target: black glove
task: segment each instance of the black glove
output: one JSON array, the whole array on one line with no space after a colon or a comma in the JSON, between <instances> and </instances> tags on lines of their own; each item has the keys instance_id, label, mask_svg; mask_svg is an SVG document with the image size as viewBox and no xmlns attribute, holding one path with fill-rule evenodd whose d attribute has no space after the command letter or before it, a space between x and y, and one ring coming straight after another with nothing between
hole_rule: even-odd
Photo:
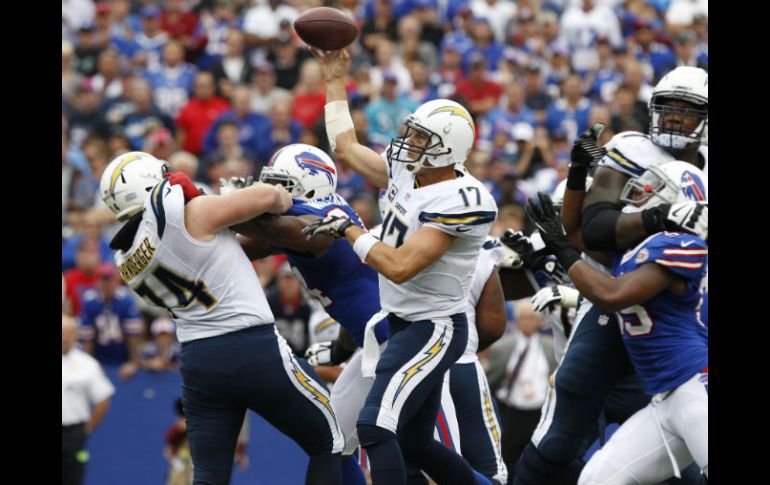
<instances>
[{"instance_id":1,"label":"black glove","mask_svg":"<svg viewBox=\"0 0 770 485\"><path fill-rule=\"evenodd\" d=\"M564 268L568 271L574 263L580 260L580 253L569 241L562 226L560 218L554 209L552 201L548 195L538 191L538 196L540 200L540 207L538 207L534 200L530 199L525 209L527 214L538 229L549 253L555 255Z\"/></svg>"},{"instance_id":2,"label":"black glove","mask_svg":"<svg viewBox=\"0 0 770 485\"><path fill-rule=\"evenodd\" d=\"M533 247L531 241L522 231L514 231L511 229L507 229L501 237L500 240L503 244L515 251L522 259L527 257L533 253Z\"/></svg>"},{"instance_id":3,"label":"black glove","mask_svg":"<svg viewBox=\"0 0 770 485\"><path fill-rule=\"evenodd\" d=\"M570 156L571 161L567 181L567 186L570 190L585 191L585 180L589 169L597 164L606 153L606 149L599 148L597 144L598 138L604 129L603 123L595 123L592 127L583 132L574 143Z\"/></svg>"}]
</instances>

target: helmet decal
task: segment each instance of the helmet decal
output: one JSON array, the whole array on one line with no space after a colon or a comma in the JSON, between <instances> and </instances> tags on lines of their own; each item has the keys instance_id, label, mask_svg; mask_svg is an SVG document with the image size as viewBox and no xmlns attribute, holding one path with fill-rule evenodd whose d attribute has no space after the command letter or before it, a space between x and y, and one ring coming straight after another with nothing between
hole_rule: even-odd
<instances>
[{"instance_id":1,"label":"helmet decal","mask_svg":"<svg viewBox=\"0 0 770 485\"><path fill-rule=\"evenodd\" d=\"M113 171L111 178L110 187L110 194L114 193L115 185L119 176L120 176L124 167L130 162L141 158L144 154L140 152L134 152L136 153L127 154L120 163Z\"/></svg>"},{"instance_id":2,"label":"helmet decal","mask_svg":"<svg viewBox=\"0 0 770 485\"><path fill-rule=\"evenodd\" d=\"M472 129L475 131L475 126L473 121L469 114L465 110L455 106L444 106L438 108L434 110L428 115L429 117L435 114L444 112L448 112L452 115L456 115L468 121Z\"/></svg>"},{"instance_id":3,"label":"helmet decal","mask_svg":"<svg viewBox=\"0 0 770 485\"><path fill-rule=\"evenodd\" d=\"M698 176L693 174L688 171L682 172L681 181L683 186L682 191L689 199L697 201L702 201L706 200L706 192L702 180Z\"/></svg>"},{"instance_id":4,"label":"helmet decal","mask_svg":"<svg viewBox=\"0 0 770 485\"><path fill-rule=\"evenodd\" d=\"M327 177L329 184L333 184L332 174L336 174L335 169L327 164L318 156L310 152L304 151L295 156L295 161L300 168L308 171L314 175L322 173Z\"/></svg>"}]
</instances>

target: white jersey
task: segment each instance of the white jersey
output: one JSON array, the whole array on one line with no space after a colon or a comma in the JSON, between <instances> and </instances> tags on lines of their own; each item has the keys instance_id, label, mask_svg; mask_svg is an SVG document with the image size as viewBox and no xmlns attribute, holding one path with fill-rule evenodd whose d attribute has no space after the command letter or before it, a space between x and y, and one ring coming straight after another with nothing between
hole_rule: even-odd
<instances>
[{"instance_id":1,"label":"white jersey","mask_svg":"<svg viewBox=\"0 0 770 485\"><path fill-rule=\"evenodd\" d=\"M495 270L497 264L504 259L505 255L500 242L488 236L480 253L472 279L471 285L469 291L466 313L468 321L468 342L465 350L462 356L458 359L457 363L461 364L474 362L478 359L477 355L479 342L478 333L476 325L476 307L485 286L490 276Z\"/></svg>"},{"instance_id":2,"label":"white jersey","mask_svg":"<svg viewBox=\"0 0 770 485\"><path fill-rule=\"evenodd\" d=\"M415 175L407 170L402 162L388 163L383 152L382 156L388 166L389 180L386 198L387 207L380 239L385 243L397 248L423 227L432 227L457 237L449 249L436 261L405 283L397 284L380 275L379 282L382 309L408 321L423 320L448 316L466 311L468 291L480 249L496 217L497 207L494 199L482 183L468 173L462 173L460 177L415 189Z\"/></svg>"},{"instance_id":3,"label":"white jersey","mask_svg":"<svg viewBox=\"0 0 770 485\"><path fill-rule=\"evenodd\" d=\"M677 159L664 149L654 144L648 135L632 131L616 134L605 146L607 153L599 162L599 166L612 168L631 177L638 177L651 166L675 160ZM708 146L700 145L699 152L704 161L703 172L708 176Z\"/></svg>"},{"instance_id":4,"label":"white jersey","mask_svg":"<svg viewBox=\"0 0 770 485\"><path fill-rule=\"evenodd\" d=\"M171 311L175 322L179 343L220 335L256 325L273 323L274 319L255 271L232 231L225 229L218 232L212 241L205 242L194 239L184 227L184 198L181 187L164 180L153 189L145 203L144 213L130 249L126 252L117 251L115 259L124 281L140 296L156 306L164 307Z\"/></svg>"}]
</instances>

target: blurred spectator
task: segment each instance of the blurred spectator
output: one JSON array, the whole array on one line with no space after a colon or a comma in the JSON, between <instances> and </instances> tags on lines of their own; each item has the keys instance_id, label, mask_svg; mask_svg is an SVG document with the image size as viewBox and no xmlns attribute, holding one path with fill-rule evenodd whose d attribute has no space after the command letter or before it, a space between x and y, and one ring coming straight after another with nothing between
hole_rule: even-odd
<instances>
[{"instance_id":1,"label":"blurred spectator","mask_svg":"<svg viewBox=\"0 0 770 485\"><path fill-rule=\"evenodd\" d=\"M573 3L565 9L560 22L561 34L568 44L572 51L572 64L575 69L582 72L598 68L598 60L594 49L597 36L602 34L608 37L610 42L613 46L620 46L623 42L620 29L620 25L617 17L610 7L596 0L581 0Z\"/></svg>"},{"instance_id":2,"label":"blurred spectator","mask_svg":"<svg viewBox=\"0 0 770 485\"><path fill-rule=\"evenodd\" d=\"M412 83L411 76L408 70L396 55L395 46L390 40L382 40L375 46L376 56L375 55L376 64L369 71L370 79L374 89L380 89L384 83L384 76L385 72L389 72L394 76L397 81L397 88L399 93L408 92L412 87Z\"/></svg>"},{"instance_id":3,"label":"blurred spectator","mask_svg":"<svg viewBox=\"0 0 770 485\"><path fill-rule=\"evenodd\" d=\"M232 109L221 114L213 123L204 138L203 154L207 155L218 149L218 142L217 138L220 124L226 121L234 122L237 126L238 141L243 149L253 157L255 152L260 157L259 148L263 142L260 138L271 122L263 115L250 111L251 93L249 87L244 84L234 87L232 101ZM252 162L259 161L265 163L265 159L258 159L251 158Z\"/></svg>"},{"instance_id":4,"label":"blurred spectator","mask_svg":"<svg viewBox=\"0 0 770 485\"><path fill-rule=\"evenodd\" d=\"M371 143L383 147L388 145L393 137L398 136L400 127L405 118L420 105L404 94L399 95L397 91L397 79L395 74L385 71L384 80L378 100L368 104L365 111L369 128L368 136Z\"/></svg>"},{"instance_id":5,"label":"blurred spectator","mask_svg":"<svg viewBox=\"0 0 770 485\"><path fill-rule=\"evenodd\" d=\"M156 5L147 5L141 9L141 31L136 35L135 40L138 45L138 50L134 58L134 62L137 67L144 68L148 70L156 70L160 67L163 48L169 39L168 35L162 30L160 22L161 11Z\"/></svg>"},{"instance_id":6,"label":"blurred spectator","mask_svg":"<svg viewBox=\"0 0 770 485\"><path fill-rule=\"evenodd\" d=\"M280 99L291 102L291 93L286 89L276 86L276 80L275 71L272 65L267 62L257 66L253 75L253 80L251 92L251 99L250 106L252 111L260 114L267 115L274 102Z\"/></svg>"},{"instance_id":7,"label":"blurred spectator","mask_svg":"<svg viewBox=\"0 0 770 485\"><path fill-rule=\"evenodd\" d=\"M606 37L599 37L597 41L596 50L598 58L598 68L587 75L586 82L588 89L587 95L593 100L597 102L606 103L612 99L612 95L618 84L622 82L624 75L624 64L617 62L612 49Z\"/></svg>"},{"instance_id":8,"label":"blurred spectator","mask_svg":"<svg viewBox=\"0 0 770 485\"><path fill-rule=\"evenodd\" d=\"M588 119L592 104L590 100L583 96L582 80L578 74L571 74L562 82L562 97L553 102L547 111L545 125L552 137L558 129L564 132L568 141L573 142L577 136L588 128Z\"/></svg>"},{"instance_id":9,"label":"blurred spectator","mask_svg":"<svg viewBox=\"0 0 770 485\"><path fill-rule=\"evenodd\" d=\"M192 53L198 51L202 46L201 39L197 38L196 34L198 25L198 19L195 13L191 12L186 4L188 0L165 0L164 5L164 9L161 14L160 21L161 29L172 39L179 41L183 47L185 51Z\"/></svg>"},{"instance_id":10,"label":"blurred spectator","mask_svg":"<svg viewBox=\"0 0 770 485\"><path fill-rule=\"evenodd\" d=\"M350 201L350 206L356 212L366 228L372 228L381 222L374 198L369 194L363 194Z\"/></svg>"},{"instance_id":11,"label":"blurred spectator","mask_svg":"<svg viewBox=\"0 0 770 485\"><path fill-rule=\"evenodd\" d=\"M80 315L82 296L86 290L97 286L98 278L96 271L100 263L100 252L98 242L91 239L84 239L77 248L75 268L65 271L64 275L66 286L67 298L71 304L71 310L73 315Z\"/></svg>"},{"instance_id":12,"label":"blurred spectator","mask_svg":"<svg viewBox=\"0 0 770 485\"><path fill-rule=\"evenodd\" d=\"M79 172L77 177L74 178L72 188L73 192L71 200L72 207L76 209L84 210L92 207L97 200L101 200L99 192L99 187L101 176L108 162L109 153L107 145L102 139L91 136L83 144L83 152L88 162L89 170L87 173Z\"/></svg>"},{"instance_id":13,"label":"blurred spectator","mask_svg":"<svg viewBox=\"0 0 770 485\"><path fill-rule=\"evenodd\" d=\"M72 113L68 118L69 138L71 144L77 147L81 147L84 141L90 136L94 136L106 140L109 135L110 130L109 126L98 109L101 98L100 94L90 79L84 79L80 84L78 88L78 93L74 103L74 109Z\"/></svg>"},{"instance_id":14,"label":"blurred spectator","mask_svg":"<svg viewBox=\"0 0 770 485\"><path fill-rule=\"evenodd\" d=\"M503 337L491 346L488 359L487 375L490 386L498 402L503 436L503 459L508 468L510 477L514 477L517 462L539 421L541 409L547 395L549 375L555 370L557 364L553 352L553 337L539 332L542 325L541 315L534 311L531 303L526 299L515 301L516 325L512 333Z\"/></svg>"},{"instance_id":15,"label":"blurred spectator","mask_svg":"<svg viewBox=\"0 0 770 485\"><path fill-rule=\"evenodd\" d=\"M529 125L532 129L538 123L534 112L525 105L525 96L524 89L520 84L510 83L505 86L505 95L501 100L500 105L494 108L485 116L479 122L479 138L486 140L492 140L494 128L498 122L505 122L511 127L518 123L523 123Z\"/></svg>"},{"instance_id":16,"label":"blurred spectator","mask_svg":"<svg viewBox=\"0 0 770 485\"><path fill-rule=\"evenodd\" d=\"M291 116L291 105L288 100L279 100L273 103L269 113L269 122L261 126L257 137L259 141L257 148L257 153L258 163L263 165L268 163L274 152L278 149L286 145L293 143L297 143L303 130L302 126L295 120Z\"/></svg>"},{"instance_id":17,"label":"blurred spectator","mask_svg":"<svg viewBox=\"0 0 770 485\"><path fill-rule=\"evenodd\" d=\"M133 111L127 114L124 119L124 128L125 134L131 143L132 149L137 150L141 150L143 146L146 135L152 130L156 128L163 127L173 130L174 124L171 118L160 110L152 101L152 91L148 82L143 79L135 79L130 83L129 96L133 103L134 107Z\"/></svg>"},{"instance_id":18,"label":"blurred spectator","mask_svg":"<svg viewBox=\"0 0 770 485\"><path fill-rule=\"evenodd\" d=\"M616 89L614 99L612 105L612 117L610 126L613 131L617 133L625 131L635 131L647 133L649 128L649 114L646 104L636 98L633 88L624 82Z\"/></svg>"},{"instance_id":19,"label":"blurred spectator","mask_svg":"<svg viewBox=\"0 0 770 485\"><path fill-rule=\"evenodd\" d=\"M168 159L178 148L174 138L170 131L164 127L159 127L157 128L153 128L146 136L142 149L143 151L152 155L156 158L162 160Z\"/></svg>"},{"instance_id":20,"label":"blurred spectator","mask_svg":"<svg viewBox=\"0 0 770 485\"><path fill-rule=\"evenodd\" d=\"M503 56L503 46L495 40L489 18L483 17L476 17L474 21L472 33L472 37L474 42L474 47L465 54L465 59L470 61L474 53L480 53L486 61L486 64L489 71L493 72L498 70L498 65Z\"/></svg>"},{"instance_id":21,"label":"blurred spectator","mask_svg":"<svg viewBox=\"0 0 770 485\"><path fill-rule=\"evenodd\" d=\"M203 148L204 137L216 119L229 108L229 104L223 99L215 96L215 84L213 74L204 71L196 74L193 87L193 96L186 105L182 107L176 120L177 130L176 138L177 144L185 150L194 154L200 154Z\"/></svg>"},{"instance_id":22,"label":"blurred spectator","mask_svg":"<svg viewBox=\"0 0 770 485\"><path fill-rule=\"evenodd\" d=\"M253 73L253 69L245 55L245 34L241 31L233 28L228 31L226 39L226 49L224 55L218 60L213 62L210 69L213 74L217 88L217 94L225 98L230 98L232 95L233 85L250 84Z\"/></svg>"},{"instance_id":23,"label":"blurred spectator","mask_svg":"<svg viewBox=\"0 0 770 485\"><path fill-rule=\"evenodd\" d=\"M86 464L89 460L89 454L86 448L88 437L104 418L110 405L110 397L115 393L115 388L105 375L99 364L95 359L76 347L77 325L75 318L62 314L62 485L79 485L83 484Z\"/></svg>"},{"instance_id":24,"label":"blurred spectator","mask_svg":"<svg viewBox=\"0 0 770 485\"><path fill-rule=\"evenodd\" d=\"M524 229L525 219L525 213L522 206L513 204L507 204L499 206L498 215L492 226L490 232L490 236L495 237L500 237L507 229L511 229L514 231L520 231Z\"/></svg>"},{"instance_id":25,"label":"blurred spectator","mask_svg":"<svg viewBox=\"0 0 770 485\"><path fill-rule=\"evenodd\" d=\"M152 340L142 345L139 351L139 359L141 367L146 370L157 372L168 370L178 369L180 365L181 345L175 338L175 327L174 323L170 318L164 317L158 317L150 324L150 331L152 336Z\"/></svg>"},{"instance_id":26,"label":"blurred spectator","mask_svg":"<svg viewBox=\"0 0 770 485\"><path fill-rule=\"evenodd\" d=\"M108 365L120 365L119 374L122 380L131 377L139 367L139 350L145 333L145 325L136 307L132 293L125 287L120 285L120 277L117 269L110 263L102 263L96 271L97 281L96 287L87 289L83 292L81 311L79 315L81 324L79 334L84 350L97 359L100 363Z\"/></svg>"},{"instance_id":27,"label":"blurred spectator","mask_svg":"<svg viewBox=\"0 0 770 485\"><path fill-rule=\"evenodd\" d=\"M516 13L518 8L515 2L503 0L470 0L470 6L474 16L487 19L491 27L494 34L495 40L499 43L505 42L506 27Z\"/></svg>"},{"instance_id":28,"label":"blurred spectator","mask_svg":"<svg viewBox=\"0 0 770 485\"><path fill-rule=\"evenodd\" d=\"M366 21L361 25L360 32L361 43L368 53L373 56L378 45L387 40L395 42L398 37L398 23L393 13L393 9L392 0L374 0L374 15L368 17Z\"/></svg>"},{"instance_id":29,"label":"blurred spectator","mask_svg":"<svg viewBox=\"0 0 770 485\"><path fill-rule=\"evenodd\" d=\"M313 58L312 54L306 49L298 49L289 35L282 35L277 38L274 47L268 55L266 61L274 66L276 77L276 85L287 90L293 90L299 78L300 67L305 60ZM266 60L261 60L252 64L256 65L263 64Z\"/></svg>"},{"instance_id":30,"label":"blurred spectator","mask_svg":"<svg viewBox=\"0 0 770 485\"><path fill-rule=\"evenodd\" d=\"M401 59L403 64L407 66L418 60L426 64L430 70L435 69L437 62L437 47L429 41L422 40L421 35L422 27L417 17L413 15L409 15L400 19L398 23L398 36L399 40L398 49L398 55Z\"/></svg>"},{"instance_id":31,"label":"blurred spectator","mask_svg":"<svg viewBox=\"0 0 770 485\"><path fill-rule=\"evenodd\" d=\"M409 97L418 104L420 104L439 98L437 88L430 81L430 76L431 72L424 61L420 59L414 59L409 66L412 82L412 88L409 92Z\"/></svg>"},{"instance_id":32,"label":"blurred spectator","mask_svg":"<svg viewBox=\"0 0 770 485\"><path fill-rule=\"evenodd\" d=\"M667 68L673 61L674 55L670 48L666 45L655 41L657 32L654 29L654 25L652 21L644 19L636 19L634 36L635 46L632 52L636 59L642 64L645 69L645 79L649 82L655 83L667 72Z\"/></svg>"},{"instance_id":33,"label":"blurred spectator","mask_svg":"<svg viewBox=\"0 0 770 485\"><path fill-rule=\"evenodd\" d=\"M225 120L217 125L216 130L217 142L217 146L216 150L205 157L203 165L199 170L205 170L208 183L218 184L219 178L224 176L216 174L220 169L219 165L229 160L235 159L239 160L243 159L248 160L251 167L250 171L254 171L255 161L257 157L254 151L243 147L239 142L239 126L235 121L229 120Z\"/></svg>"},{"instance_id":34,"label":"blurred spectator","mask_svg":"<svg viewBox=\"0 0 770 485\"><path fill-rule=\"evenodd\" d=\"M168 160L171 172L181 172L188 176L190 179L195 181L195 185L206 194L210 195L218 193L208 185L199 181L200 179L198 176L199 162L197 157L191 153L184 151L176 151Z\"/></svg>"},{"instance_id":35,"label":"blurred spectator","mask_svg":"<svg viewBox=\"0 0 770 485\"><path fill-rule=\"evenodd\" d=\"M260 0L252 2L253 6L246 11L243 24L244 31L247 35L249 45L255 47L251 61L253 66L265 61L266 50L263 48L282 34L281 25L292 25L295 19L299 16L299 12L292 6L281 0ZM293 86L282 86L279 76L279 85L290 90Z\"/></svg>"},{"instance_id":36,"label":"blurred spectator","mask_svg":"<svg viewBox=\"0 0 770 485\"><path fill-rule=\"evenodd\" d=\"M438 97L443 98L451 98L455 93L457 84L463 79L464 75L461 62L462 60L460 49L456 42L445 39L442 43L441 52L441 57L438 72L439 83L438 92Z\"/></svg>"},{"instance_id":37,"label":"blurred spectator","mask_svg":"<svg viewBox=\"0 0 770 485\"><path fill-rule=\"evenodd\" d=\"M229 32L233 29L243 32L243 22L241 17L237 16L235 0L214 0L213 13L206 10L202 10L199 25L199 35L206 39L206 45L197 62L198 67L202 69L206 69L216 61L226 54L227 48L226 40Z\"/></svg>"},{"instance_id":38,"label":"blurred spectator","mask_svg":"<svg viewBox=\"0 0 770 485\"><path fill-rule=\"evenodd\" d=\"M509 167L504 161L493 161L490 168L491 175L497 182L497 187L491 193L499 207L507 204L516 205L523 207L526 205L528 194L524 193L518 186L519 178ZM502 176L497 175L500 171L504 171Z\"/></svg>"},{"instance_id":39,"label":"blurred spectator","mask_svg":"<svg viewBox=\"0 0 770 485\"><path fill-rule=\"evenodd\" d=\"M92 240L98 243L100 254L100 259L103 263L112 261L113 253L109 246L109 241L102 234L102 225L99 219L93 211L87 211L81 220L79 233L62 242L62 271L66 271L75 267L76 263L76 257L78 249L84 240Z\"/></svg>"},{"instance_id":40,"label":"blurred spectator","mask_svg":"<svg viewBox=\"0 0 770 485\"><path fill-rule=\"evenodd\" d=\"M286 340L296 356L303 356L309 344L308 324L311 312L311 308L302 293L300 283L288 263L284 263L278 271L276 288L267 294L267 299L275 319L276 329Z\"/></svg>"},{"instance_id":41,"label":"blurred spectator","mask_svg":"<svg viewBox=\"0 0 770 485\"><path fill-rule=\"evenodd\" d=\"M126 116L130 113L134 112L136 108L132 98L132 84L137 78L127 75L123 75L117 78L117 81L121 83L120 94L114 97L104 99L100 105L99 110L102 117L106 121L112 126L111 133L115 133L117 129L122 129Z\"/></svg>"},{"instance_id":42,"label":"blurred spectator","mask_svg":"<svg viewBox=\"0 0 770 485\"><path fill-rule=\"evenodd\" d=\"M545 67L546 74L544 82L546 90L552 98L557 99L560 94L560 89L562 84L567 77L574 72L570 64L571 55L568 47L561 42L557 42L550 47L551 55Z\"/></svg>"},{"instance_id":43,"label":"blurred spectator","mask_svg":"<svg viewBox=\"0 0 770 485\"><path fill-rule=\"evenodd\" d=\"M680 30L673 36L673 41L675 57L669 65L667 65L662 74L664 74L680 66L687 66L698 67L708 71L708 55L697 52L696 47L697 36L693 30Z\"/></svg>"},{"instance_id":44,"label":"blurred spectator","mask_svg":"<svg viewBox=\"0 0 770 485\"><path fill-rule=\"evenodd\" d=\"M294 91L294 95L291 115L293 119L297 121L304 127L310 129L324 116L324 107L326 103L326 92L325 85L320 65L315 59L310 59L303 62L300 72L300 77Z\"/></svg>"},{"instance_id":45,"label":"blurred spectator","mask_svg":"<svg viewBox=\"0 0 770 485\"><path fill-rule=\"evenodd\" d=\"M73 63L73 67L80 73L85 76L91 76L96 73L97 61L103 47L98 42L94 25L90 23L79 27L78 31L77 42L74 53L75 57Z\"/></svg>"},{"instance_id":46,"label":"blurred spectator","mask_svg":"<svg viewBox=\"0 0 770 485\"><path fill-rule=\"evenodd\" d=\"M64 36L76 31L83 25L93 22L95 9L93 0L69 0L62 2L62 35Z\"/></svg>"},{"instance_id":47,"label":"blurred spectator","mask_svg":"<svg viewBox=\"0 0 770 485\"><path fill-rule=\"evenodd\" d=\"M72 103L83 78L82 74L77 71L73 66L74 48L70 42L62 39L62 99L68 103Z\"/></svg>"},{"instance_id":48,"label":"blurred spectator","mask_svg":"<svg viewBox=\"0 0 770 485\"><path fill-rule=\"evenodd\" d=\"M101 52L98 59L97 66L97 74L92 77L91 80L93 87L96 91L100 92L104 101L121 96L123 91L123 84L119 70L119 60L118 53L110 48Z\"/></svg>"},{"instance_id":49,"label":"blurred spectator","mask_svg":"<svg viewBox=\"0 0 770 485\"><path fill-rule=\"evenodd\" d=\"M475 53L469 60L470 71L467 79L462 80L457 85L455 96L461 97L465 101L464 105L474 117L476 120L485 115L496 106L502 93L502 89L500 85L487 79L487 69L485 57L479 53Z\"/></svg>"},{"instance_id":50,"label":"blurred spectator","mask_svg":"<svg viewBox=\"0 0 770 485\"><path fill-rule=\"evenodd\" d=\"M113 38L118 38L132 40L135 38L137 33L141 31L141 22L138 15L131 12L131 0L110 0L109 3L104 2L99 5L110 5L111 28L110 32Z\"/></svg>"},{"instance_id":51,"label":"blurred spectator","mask_svg":"<svg viewBox=\"0 0 770 485\"><path fill-rule=\"evenodd\" d=\"M194 80L197 69L192 65L184 61L184 48L180 42L171 40L163 48L163 55L162 64L156 69L149 70L144 74L152 88L154 102L162 112L172 118L176 117L180 108L186 104L193 87Z\"/></svg>"},{"instance_id":52,"label":"blurred spectator","mask_svg":"<svg viewBox=\"0 0 770 485\"><path fill-rule=\"evenodd\" d=\"M707 19L708 15L708 0L672 0L666 12L665 17L666 22L669 32L674 33L681 29L688 27L692 24L696 16L701 15Z\"/></svg>"},{"instance_id":53,"label":"blurred spectator","mask_svg":"<svg viewBox=\"0 0 770 485\"><path fill-rule=\"evenodd\" d=\"M535 62L530 62L525 66L524 77L524 84L525 100L526 106L534 112L537 121L539 125L544 124L546 116L546 110L553 100L544 87L540 64Z\"/></svg>"}]
</instances>

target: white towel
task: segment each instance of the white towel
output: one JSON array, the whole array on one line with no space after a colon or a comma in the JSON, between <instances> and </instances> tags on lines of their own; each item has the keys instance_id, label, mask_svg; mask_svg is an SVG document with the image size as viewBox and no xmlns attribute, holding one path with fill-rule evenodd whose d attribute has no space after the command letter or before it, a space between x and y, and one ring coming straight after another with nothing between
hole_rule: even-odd
<instances>
[{"instance_id":1,"label":"white towel","mask_svg":"<svg viewBox=\"0 0 770 485\"><path fill-rule=\"evenodd\" d=\"M367 377L374 377L377 363L379 359L381 350L380 345L377 340L375 332L375 327L377 323L388 315L389 311L381 310L369 319L366 324L364 336L364 342L361 369L362 376Z\"/></svg>"}]
</instances>

